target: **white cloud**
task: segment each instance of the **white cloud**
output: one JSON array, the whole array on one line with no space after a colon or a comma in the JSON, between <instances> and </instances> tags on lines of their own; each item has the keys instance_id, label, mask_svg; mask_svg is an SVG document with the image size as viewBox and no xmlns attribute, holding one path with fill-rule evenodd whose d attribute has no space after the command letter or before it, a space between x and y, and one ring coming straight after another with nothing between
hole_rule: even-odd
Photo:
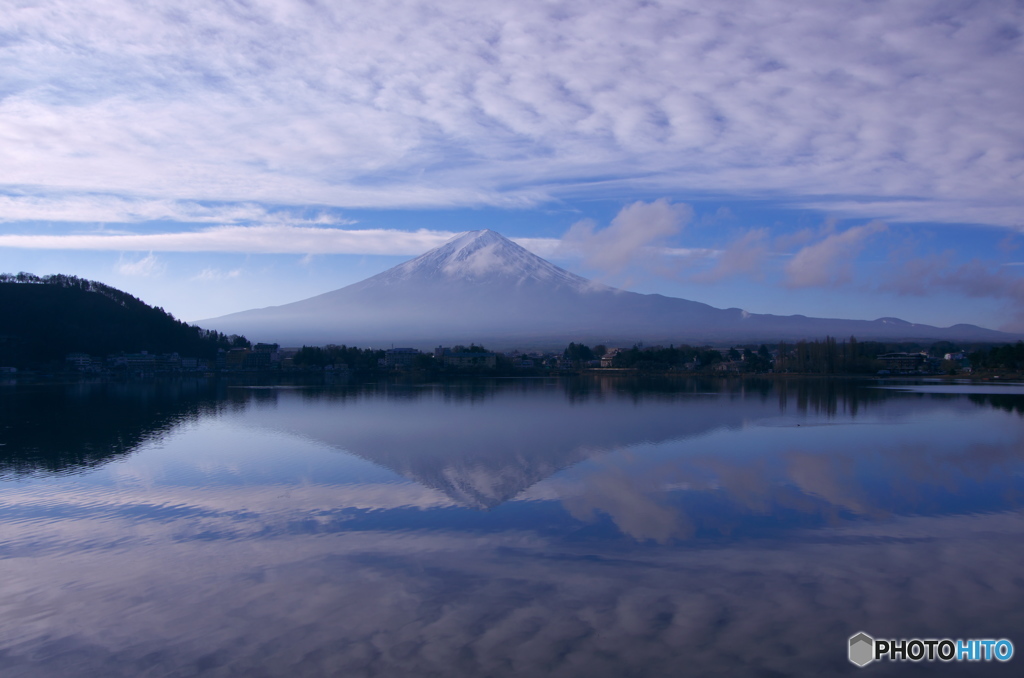
<instances>
[{"instance_id":1,"label":"white cloud","mask_svg":"<svg viewBox=\"0 0 1024 678\"><path fill-rule=\"evenodd\" d=\"M316 4L292 0L239 4L42 0L5 10L5 47L0 62L6 93L0 104L0 188L31 191L44 202L53 194L98 192L159 200L395 207L489 204L523 206L558 197L675 193L684 190L771 197L897 221L919 219L1020 225L1024 152L1021 32L1024 21L1020 5L996 0L939 4L926 0L886 3L741 0L726 7L689 0L672 3L600 0L584 6L565 0L523 0L510 7L496 2L402 0Z\"/></svg>"},{"instance_id":2,"label":"white cloud","mask_svg":"<svg viewBox=\"0 0 1024 678\"><path fill-rule=\"evenodd\" d=\"M939 291L976 299L993 299L1005 302L1006 306L999 329L1010 332L1024 333L1024 277L1015 274L1014 267L1021 262L1012 262L1000 265L974 259L962 264L954 264L952 251L940 256L914 258L901 262L891 275L880 284L881 289L903 295L922 296L933 294Z\"/></svg>"},{"instance_id":3,"label":"white cloud","mask_svg":"<svg viewBox=\"0 0 1024 678\"><path fill-rule=\"evenodd\" d=\"M209 281L229 279L240 277L242 273L241 269L235 269L228 271L209 267L204 269L192 279L202 281Z\"/></svg>"},{"instance_id":4,"label":"white cloud","mask_svg":"<svg viewBox=\"0 0 1024 678\"><path fill-rule=\"evenodd\" d=\"M862 249L870 237L887 229L884 223L876 221L860 226L850 228L842 232L830 234L822 240L807 246L797 252L785 267L788 285L792 287L809 287L839 284L848 281L852 274L852 261Z\"/></svg>"},{"instance_id":5,"label":"white cloud","mask_svg":"<svg viewBox=\"0 0 1024 678\"><path fill-rule=\"evenodd\" d=\"M586 264L609 273L619 273L630 263L640 258L646 258L659 251L668 239L678 234L694 215L689 205L672 203L663 198L650 203L638 201L622 208L608 227L598 230L592 220L582 220L573 225L562 238L563 252L581 255Z\"/></svg>"},{"instance_id":6,"label":"white cloud","mask_svg":"<svg viewBox=\"0 0 1024 678\"><path fill-rule=\"evenodd\" d=\"M699 221L699 225L703 227L715 226L725 223L736 221L737 218L734 212L728 207L722 206L717 209L714 213L706 213L702 215Z\"/></svg>"},{"instance_id":7,"label":"white cloud","mask_svg":"<svg viewBox=\"0 0 1024 678\"><path fill-rule=\"evenodd\" d=\"M150 277L164 273L165 267L154 254L150 253L141 259L134 260L126 258L122 255L119 260L117 270L121 275L139 277Z\"/></svg>"},{"instance_id":8,"label":"white cloud","mask_svg":"<svg viewBox=\"0 0 1024 678\"><path fill-rule=\"evenodd\" d=\"M749 230L736 240L728 245L716 258L715 266L711 269L693 276L695 281L713 282L737 275L747 275L759 278L764 259L769 255L769 249L767 241L768 230L763 228Z\"/></svg>"}]
</instances>

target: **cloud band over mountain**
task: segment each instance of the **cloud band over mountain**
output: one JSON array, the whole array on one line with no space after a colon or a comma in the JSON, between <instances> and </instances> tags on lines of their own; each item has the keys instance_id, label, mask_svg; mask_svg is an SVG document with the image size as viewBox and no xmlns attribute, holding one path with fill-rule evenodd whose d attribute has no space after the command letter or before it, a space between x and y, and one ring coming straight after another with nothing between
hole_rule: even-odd
<instances>
[{"instance_id":1,"label":"cloud band over mountain","mask_svg":"<svg viewBox=\"0 0 1024 678\"><path fill-rule=\"evenodd\" d=\"M325 5L286 1L226 5L192 2L148 6L121 0L86 3L51 0L8 9L5 24L5 97L0 104L0 188L36 197L34 217L45 219L67 195L114 194L141 200L217 200L345 206L533 205L559 197L643 191L664 194L669 187L783 198L794 204L822 204L845 213L899 220L974 221L1019 226L1024 137L1019 121L1024 92L1019 86L1022 9L1018 3L909 1L895 4L744 1L723 7L697 3L600 2L587 4L525 0L512 7L476 2L427 3L416 0Z\"/></svg>"}]
</instances>

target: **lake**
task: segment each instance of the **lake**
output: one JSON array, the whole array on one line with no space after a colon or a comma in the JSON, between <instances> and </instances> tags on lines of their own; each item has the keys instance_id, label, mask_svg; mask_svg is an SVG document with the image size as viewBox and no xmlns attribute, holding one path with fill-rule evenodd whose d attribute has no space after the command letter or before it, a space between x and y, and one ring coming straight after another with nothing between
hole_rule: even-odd
<instances>
[{"instance_id":1,"label":"lake","mask_svg":"<svg viewBox=\"0 0 1024 678\"><path fill-rule=\"evenodd\" d=\"M877 662L860 669L847 660L848 640L859 631L876 638L1010 639L1024 654L1024 385L883 380L579 378L431 383L263 384L210 380L0 385L0 676L371 676L1020 675L1022 656L1003 662Z\"/></svg>"}]
</instances>

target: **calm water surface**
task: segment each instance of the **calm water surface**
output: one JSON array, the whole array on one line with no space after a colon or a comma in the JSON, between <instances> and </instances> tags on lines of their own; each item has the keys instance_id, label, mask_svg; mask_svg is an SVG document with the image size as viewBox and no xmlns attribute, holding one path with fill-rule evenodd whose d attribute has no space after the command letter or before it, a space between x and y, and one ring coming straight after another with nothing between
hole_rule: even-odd
<instances>
[{"instance_id":1,"label":"calm water surface","mask_svg":"<svg viewBox=\"0 0 1024 678\"><path fill-rule=\"evenodd\" d=\"M219 381L0 386L0 676L377 676L1022 675L1024 640L1024 387L889 381L639 381L531 380L409 385L250 386ZM859 670L846 659L846 639L860 630L877 637L1010 638L1018 655L1007 664L874 664Z\"/></svg>"}]
</instances>

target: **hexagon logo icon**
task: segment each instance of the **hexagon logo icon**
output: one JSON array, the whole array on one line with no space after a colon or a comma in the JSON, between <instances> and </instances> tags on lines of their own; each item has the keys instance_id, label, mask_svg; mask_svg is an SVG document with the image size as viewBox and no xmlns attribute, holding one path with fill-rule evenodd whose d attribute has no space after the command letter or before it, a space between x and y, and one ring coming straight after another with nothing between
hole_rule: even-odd
<instances>
[{"instance_id":1,"label":"hexagon logo icon","mask_svg":"<svg viewBox=\"0 0 1024 678\"><path fill-rule=\"evenodd\" d=\"M860 632L849 639L849 660L860 668L873 661L874 657L874 639L870 636L863 632Z\"/></svg>"}]
</instances>

